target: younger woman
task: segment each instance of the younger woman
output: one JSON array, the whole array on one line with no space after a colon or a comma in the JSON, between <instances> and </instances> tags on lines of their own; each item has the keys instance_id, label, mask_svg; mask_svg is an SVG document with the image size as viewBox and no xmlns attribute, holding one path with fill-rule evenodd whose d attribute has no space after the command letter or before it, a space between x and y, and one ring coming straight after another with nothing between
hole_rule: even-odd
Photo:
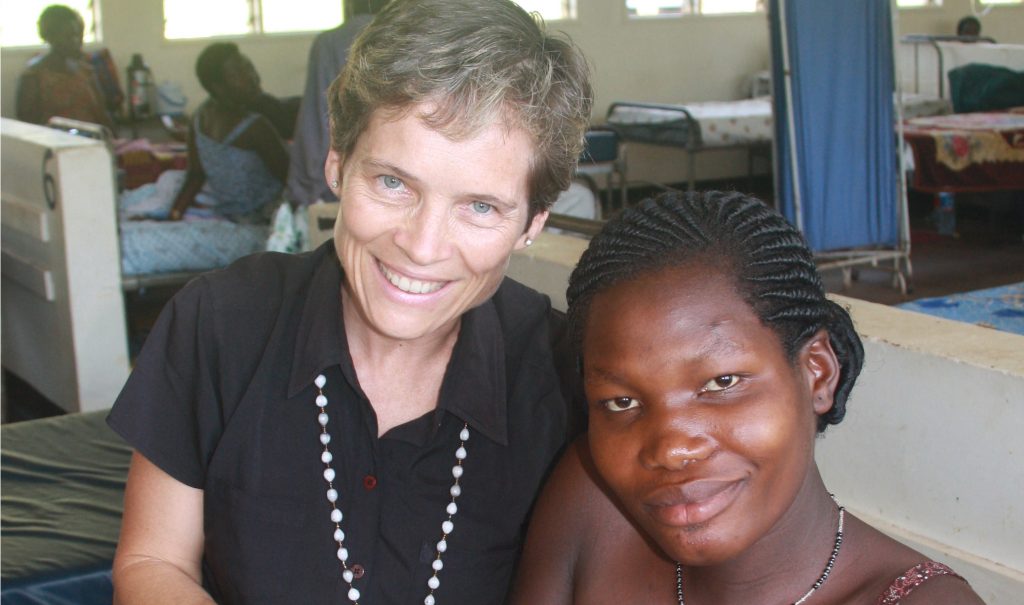
<instances>
[{"instance_id":1,"label":"younger woman","mask_svg":"<svg viewBox=\"0 0 1024 605\"><path fill-rule=\"evenodd\" d=\"M259 76L250 60L242 54L234 43L219 42L206 46L197 59L196 72L201 84L210 94L209 98L196 112L190 128L188 140L188 171L185 182L170 211L170 218L178 221L187 211L249 222L268 222L274 201L278 201L286 178L289 160L285 143L269 120L254 110L253 106L262 94Z\"/></svg>"},{"instance_id":2,"label":"younger woman","mask_svg":"<svg viewBox=\"0 0 1024 605\"><path fill-rule=\"evenodd\" d=\"M843 420L847 398L862 365L863 349L847 311L826 298L811 255L798 231L758 200L735 193L711 192L693 195L665 194L626 212L592 241L571 278L568 291L570 327L576 339L589 412L589 436L569 449L539 499L519 569L514 603L777 604L804 603L981 603L965 581L948 568L887 537L844 511L828 492L813 458L816 434Z\"/></svg>"}]
</instances>

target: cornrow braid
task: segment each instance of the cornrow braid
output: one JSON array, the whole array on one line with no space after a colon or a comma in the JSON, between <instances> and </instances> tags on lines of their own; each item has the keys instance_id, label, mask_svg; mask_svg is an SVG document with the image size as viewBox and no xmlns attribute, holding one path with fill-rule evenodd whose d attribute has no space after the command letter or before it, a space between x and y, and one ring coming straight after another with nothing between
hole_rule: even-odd
<instances>
[{"instance_id":1,"label":"cornrow braid","mask_svg":"<svg viewBox=\"0 0 1024 605\"><path fill-rule=\"evenodd\" d=\"M762 321L778 335L788 359L794 363L798 351L818 330L826 330L841 368L831 410L818 418L818 432L844 418L848 396L863 365L863 348L848 311L826 297L812 254L801 234L780 215L758 199L735 192L709 191L685 194L670 192L645 200L607 223L600 233L593 238L570 277L567 293L569 326L575 348L579 353L591 301L597 294L617 284L671 266L698 261L721 266L736 277L738 291Z\"/></svg>"}]
</instances>

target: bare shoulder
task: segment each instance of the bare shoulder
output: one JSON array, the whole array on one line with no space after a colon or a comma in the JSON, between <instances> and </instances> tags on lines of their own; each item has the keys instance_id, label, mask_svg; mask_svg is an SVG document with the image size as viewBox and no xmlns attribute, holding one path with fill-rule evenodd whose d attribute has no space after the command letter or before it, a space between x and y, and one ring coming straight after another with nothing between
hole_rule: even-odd
<instances>
[{"instance_id":1,"label":"bare shoulder","mask_svg":"<svg viewBox=\"0 0 1024 605\"><path fill-rule=\"evenodd\" d=\"M604 486L591 461L585 434L568 448L543 489L532 517L511 603L538 603L553 604L586 603L590 605L627 602L645 602L648 575L656 574L658 578L671 578L674 567L633 525ZM664 582L664 587L671 588L671 582ZM617 573L609 574L608 569L616 569Z\"/></svg>"},{"instance_id":2,"label":"bare shoulder","mask_svg":"<svg viewBox=\"0 0 1024 605\"><path fill-rule=\"evenodd\" d=\"M848 523L847 542L849 549L843 571L838 577L847 579L844 592L851 602L877 603L886 594L904 595L890 602L911 605L915 603L972 605L984 603L967 582L956 575L956 571L935 562L925 555L903 544L856 518L851 516Z\"/></svg>"}]
</instances>

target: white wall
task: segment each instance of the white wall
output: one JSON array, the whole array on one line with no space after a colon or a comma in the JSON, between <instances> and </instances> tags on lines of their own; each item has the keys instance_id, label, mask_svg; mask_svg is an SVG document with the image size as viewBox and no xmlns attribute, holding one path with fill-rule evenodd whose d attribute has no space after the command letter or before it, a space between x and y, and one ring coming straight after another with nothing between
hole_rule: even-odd
<instances>
[{"instance_id":1,"label":"white wall","mask_svg":"<svg viewBox=\"0 0 1024 605\"><path fill-rule=\"evenodd\" d=\"M733 99L743 96L749 75L770 66L767 20L764 14L734 15L645 20L627 19L623 0L580 0L578 21L553 23L551 28L566 31L583 49L595 68L595 121L601 122L609 104L617 100L668 102ZM163 41L162 36L162 0L98 0L102 13L104 41L123 73L133 52L141 52L158 81L168 79L182 84L192 109L205 97L194 75L194 60L207 41ZM242 50L251 57L261 74L266 91L282 96L301 94L311 34L237 38ZM957 19L970 12L971 0L946 0L942 8L900 11L900 33L952 33ZM685 179L682 152L636 147L631 151L630 177L647 180L677 182ZM13 118L16 81L27 59L40 49L0 49L0 115ZM1024 7L996 7L982 19L984 33L1006 43L1024 43ZM697 168L701 178L714 178L746 172L745 154L734 152L713 152L700 155ZM325 29L336 24L324 23Z\"/></svg>"},{"instance_id":2,"label":"white wall","mask_svg":"<svg viewBox=\"0 0 1024 605\"><path fill-rule=\"evenodd\" d=\"M850 398L847 417L840 425L829 428L816 446L816 459L826 484L851 512L900 540L953 567L967 579L989 605L1019 604L1024 590L1024 521L1019 500L1024 479L1024 453L1020 434L1024 424L1024 337L848 298L835 298L849 308L865 344L866 363ZM549 295L555 308L565 309L565 289L569 275L586 245L583 239L545 233L528 249L514 254L507 274Z\"/></svg>"}]
</instances>

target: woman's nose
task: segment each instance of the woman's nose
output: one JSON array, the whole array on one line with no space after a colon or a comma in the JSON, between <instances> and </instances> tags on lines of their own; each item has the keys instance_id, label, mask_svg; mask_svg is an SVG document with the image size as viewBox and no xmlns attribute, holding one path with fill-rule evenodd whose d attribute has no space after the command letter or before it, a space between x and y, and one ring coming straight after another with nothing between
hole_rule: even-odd
<instances>
[{"instance_id":1,"label":"woman's nose","mask_svg":"<svg viewBox=\"0 0 1024 605\"><path fill-rule=\"evenodd\" d=\"M691 462L707 459L713 451L715 441L707 426L697 418L678 415L659 414L647 420L648 426L644 436L644 442L640 451L641 463L647 470L680 470Z\"/></svg>"},{"instance_id":2,"label":"woman's nose","mask_svg":"<svg viewBox=\"0 0 1024 605\"><path fill-rule=\"evenodd\" d=\"M449 225L449 216L440 208L435 208L427 203L423 203L411 213L407 217L401 228L397 231L395 239L396 245L403 250L410 260L419 265L425 266L438 262L447 258L450 252Z\"/></svg>"}]
</instances>

